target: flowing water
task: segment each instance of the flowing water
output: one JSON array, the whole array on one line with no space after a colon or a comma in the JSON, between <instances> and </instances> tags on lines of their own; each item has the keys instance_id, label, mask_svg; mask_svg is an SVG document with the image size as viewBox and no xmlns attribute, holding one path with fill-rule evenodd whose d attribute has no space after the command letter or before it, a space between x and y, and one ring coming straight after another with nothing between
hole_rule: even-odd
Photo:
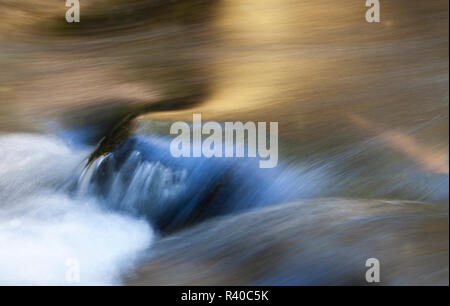
<instances>
[{"instance_id":1,"label":"flowing water","mask_svg":"<svg viewBox=\"0 0 450 306\"><path fill-rule=\"evenodd\" d=\"M383 284L448 284L448 204L449 200L448 135L448 1L399 0L382 2L382 23L366 23L364 1L268 0L117 1L99 0L82 3L82 21L77 25L64 22L65 7L59 0L10 2L0 0L0 284L131 284L270 285L365 284L365 261L373 256L381 261ZM191 121L193 113L200 113L205 121L279 121L279 163L275 169L260 169L256 158L173 158L170 153L170 124L177 120ZM78 269L79 281L70 281L74 267Z\"/></svg>"},{"instance_id":2,"label":"flowing water","mask_svg":"<svg viewBox=\"0 0 450 306\"><path fill-rule=\"evenodd\" d=\"M80 284L120 284L120 276L123 271L132 267L137 252L150 246L154 235L151 226L141 218L136 218L102 209L97 198L92 196L72 196L70 190L70 182L80 176L81 166L88 153L70 148L57 138L43 135L22 134L0 135L0 152L2 156L0 163L0 201L1 205L0 220L0 284L36 285L49 284L67 284L66 273L68 263L73 259L77 260L81 268Z\"/></svg>"},{"instance_id":3,"label":"flowing water","mask_svg":"<svg viewBox=\"0 0 450 306\"><path fill-rule=\"evenodd\" d=\"M337 181L336 166L326 162L321 165L282 164L275 169L259 169L257 159L173 158L169 152L169 138L160 136L138 135L124 141L113 151L88 163L88 157L94 148L68 144L61 137L37 134L5 134L0 137L1 151L1 182L0 244L2 248L0 284L67 284L68 263L74 259L80 267L80 284L121 284L126 275L134 275L134 269L154 256L167 262L173 268L161 268L160 259L148 266L151 270L139 278L139 284L227 283L282 284L361 283L361 266L355 263L357 258L378 254L382 245L385 266L392 265L393 255L399 246L411 254L407 262L413 266L402 267L409 275L392 276L391 283L445 283L445 248L434 240L419 240L417 236L437 237L438 241L446 236L445 225L448 218L447 206L404 202L337 201L327 200L300 203L297 208L278 204L317 197L346 194L348 186ZM221 278L208 269L209 274L199 277L196 269L177 274L193 258L215 262L228 268L220 272ZM416 184L426 192L417 195L426 198L431 187L435 199L448 197L448 176L437 176L430 181L430 187ZM397 219L381 225L379 230L368 231L369 238L336 238L328 233L330 226L343 235L358 236L362 227L372 227L381 219ZM264 267L245 276L239 273L248 256L264 259L268 254ZM355 239L361 245L346 244L330 247L321 244L335 244L337 239ZM290 254L298 243L309 245L306 253ZM194 231L178 234L182 230L217 217ZM238 252L228 257L224 255L235 249L230 243L245 243ZM338 271L323 275L330 265L340 266ZM435 266L424 265L427 258L434 258ZM362 242L368 239L379 240L376 246ZM203 244L210 250L191 254L202 249L197 243ZM180 235L186 235L178 244L172 241ZM333 160L337 163L345 161L345 157L339 156ZM233 218L248 210L252 215ZM288 270L274 267L290 263ZM334 257L333 264L320 265ZM346 255L343 259L338 250L343 248ZM182 256L174 264L172 256ZM263 207L276 207L275 213ZM228 278L236 272L237 281ZM155 249L152 244L162 236ZM416 255L426 249L430 254ZM311 257L316 258L306 270ZM344 264L335 263L338 257Z\"/></svg>"}]
</instances>

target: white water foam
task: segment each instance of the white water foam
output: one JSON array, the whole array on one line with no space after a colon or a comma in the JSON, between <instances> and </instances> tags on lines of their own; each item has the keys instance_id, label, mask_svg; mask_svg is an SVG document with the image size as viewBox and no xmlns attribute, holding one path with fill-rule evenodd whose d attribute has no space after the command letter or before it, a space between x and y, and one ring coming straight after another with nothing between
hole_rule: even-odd
<instances>
[{"instance_id":1,"label":"white water foam","mask_svg":"<svg viewBox=\"0 0 450 306\"><path fill-rule=\"evenodd\" d=\"M145 221L116 213L104 211L98 207L96 199L87 197L79 198L71 197L64 186L78 175L81 162L87 157L87 151L74 151L58 139L49 136L22 134L0 135L0 285L108 285L120 284L120 277L123 272L132 268L141 252L150 246L154 234L149 224Z\"/></svg>"}]
</instances>

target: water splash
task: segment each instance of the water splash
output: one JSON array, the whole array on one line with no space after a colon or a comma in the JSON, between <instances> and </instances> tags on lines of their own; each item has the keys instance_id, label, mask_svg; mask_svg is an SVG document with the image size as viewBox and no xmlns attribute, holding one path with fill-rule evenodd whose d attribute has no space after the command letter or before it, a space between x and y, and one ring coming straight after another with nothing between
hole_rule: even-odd
<instances>
[{"instance_id":1,"label":"water splash","mask_svg":"<svg viewBox=\"0 0 450 306\"><path fill-rule=\"evenodd\" d=\"M70 149L61 140L49 136L26 134L11 134L0 136L0 220L0 284L39 285L81 285L119 284L121 273L133 267L136 262L139 252L150 245L153 234L148 222L113 212L107 212L101 209L95 197L84 196L74 197L69 192L70 182L78 178L83 160L87 157L88 151ZM76 259L79 263L79 283L68 283L66 277L68 259Z\"/></svg>"},{"instance_id":2,"label":"water splash","mask_svg":"<svg viewBox=\"0 0 450 306\"><path fill-rule=\"evenodd\" d=\"M79 195L96 195L100 197L105 207L147 217L161 230L173 230L215 216L227 214L290 200L296 195L295 190L301 188L301 183L294 184L293 173L279 169L259 169L257 159L247 158L236 159L210 158L173 158L169 151L169 138L142 135L133 137L123 143L114 151L99 157L86 167L76 184L75 193Z\"/></svg>"}]
</instances>

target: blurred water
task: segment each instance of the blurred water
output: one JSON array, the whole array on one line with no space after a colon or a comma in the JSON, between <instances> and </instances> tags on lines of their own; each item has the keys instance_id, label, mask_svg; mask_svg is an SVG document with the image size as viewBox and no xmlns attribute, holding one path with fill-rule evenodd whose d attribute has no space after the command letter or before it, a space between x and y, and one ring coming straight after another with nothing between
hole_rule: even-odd
<instances>
[{"instance_id":1,"label":"blurred water","mask_svg":"<svg viewBox=\"0 0 450 306\"><path fill-rule=\"evenodd\" d=\"M149 218L159 230L169 231L219 215L229 214L274 204L317 197L352 197L359 196L365 179L373 188L366 191L365 196L373 198L386 198L393 194L398 194L397 198L403 197L407 200L426 200L444 203L448 202L448 175L444 174L428 176L419 168L409 170L410 175L399 179L393 178L388 182L386 177L395 175L395 169L376 169L369 166L361 166L355 169L354 164L365 157L357 157L371 151L370 147L377 144L364 143L328 158L312 159L298 163L284 159L275 169L259 169L257 158L173 158L170 153L170 138L161 136L139 135L125 141L113 151L96 159L83 172L75 187L76 193L83 195L93 195L101 198L105 208L122 211ZM353 190L356 183L360 189ZM418 181L420 175L423 179ZM378 183L378 188L373 187Z\"/></svg>"},{"instance_id":2,"label":"blurred water","mask_svg":"<svg viewBox=\"0 0 450 306\"><path fill-rule=\"evenodd\" d=\"M198 222L209 217L242 211L252 208L293 200L300 194L313 196L318 191L315 190L316 181L320 180L319 170L315 171L318 177L314 180L312 173L304 174L281 166L275 170L260 169L256 158L173 158L170 153L170 139L165 137L142 135L127 140L115 150L105 156L101 156L89 165L84 171L76 185L75 193L96 195L103 199L104 206L108 208L148 217L159 229L168 230Z\"/></svg>"},{"instance_id":3,"label":"blurred water","mask_svg":"<svg viewBox=\"0 0 450 306\"><path fill-rule=\"evenodd\" d=\"M448 120L448 0L382 0L381 24L366 23L364 1L342 0L212 0L169 1L149 0L97 0L82 3L81 24L67 24L64 18L66 8L60 0L0 1L0 127L0 140L0 284L64 284L65 261L69 256L81 259L83 284L118 284L126 272L137 271L128 283L161 284L360 284L364 258L378 255L388 266L389 284L448 284ZM280 162L276 169L259 169L256 159L173 159L169 153L168 123L178 120L192 120L192 113L201 113L204 120L279 122ZM100 152L89 166L87 160L98 142L130 114L139 128L127 127L123 138ZM163 122L158 131L147 126ZM17 134L18 130L41 134ZM153 240L153 228L160 236Z\"/></svg>"},{"instance_id":4,"label":"blurred water","mask_svg":"<svg viewBox=\"0 0 450 306\"><path fill-rule=\"evenodd\" d=\"M439 205L402 201L331 199L315 199L254 210L247 213L219 218L203 223L157 241L147 253L147 258L139 266L137 270L127 274L126 283L132 285L318 285L368 285L365 279L366 268L365 263L368 258L378 258L381 266L381 285L448 285L448 208Z\"/></svg>"},{"instance_id":5,"label":"blurred water","mask_svg":"<svg viewBox=\"0 0 450 306\"><path fill-rule=\"evenodd\" d=\"M0 135L0 223L0 284L7 285L94 285L121 284L121 273L133 268L137 254L149 246L153 238L153 232L148 223L142 220L111 212L104 212L95 197L72 197L67 186L70 181L77 178L81 170L81 165L86 156L86 151L71 149L60 140L52 136L25 134ZM79 266L79 282L71 282L66 277L70 267L68 263L75 260Z\"/></svg>"},{"instance_id":6,"label":"blurred water","mask_svg":"<svg viewBox=\"0 0 450 306\"><path fill-rule=\"evenodd\" d=\"M285 160L275 169L260 169L257 159L173 158L170 154L170 139L161 136L139 135L125 140L112 151L95 159L88 165L88 155L94 149L90 147L69 146L61 139L51 136L27 134L9 134L0 137L2 160L0 176L1 204L0 220L1 272L0 282L7 284L65 284L66 261L74 258L82 262L81 284L120 284L124 274L133 275L136 264L143 269L159 269L159 264L143 265L142 259L168 253L162 257L170 261L173 256L187 256L197 244L189 241L208 241L211 234L217 231L215 255L227 261L232 274L248 256L256 256L267 265L267 269L255 267L264 276L241 277L235 283L280 284L361 283L354 274L363 275L355 261L377 253L375 245L363 243L369 238L355 238L365 251L353 245L343 246L327 231L344 227L346 235L357 236L365 233L383 245L383 260L390 265L402 258L391 243L404 238L403 245L413 245L416 250L407 256L414 267L403 267L406 274L392 276L391 283L411 283L411 277L417 280L416 272L421 274L425 283L446 282L442 272L446 265L439 250L445 253L445 222L448 218L448 206L402 202L356 200L320 200L298 204L294 214L292 205L285 209L283 203L324 196L349 195L352 188L351 181L360 174L348 172L343 178L338 166L353 159L352 155L335 156L334 165L323 161L319 164L296 164L292 161ZM429 187L414 180L391 188L420 187L418 195L436 194L448 199L448 175L442 175L432 179ZM187 247L186 251L168 251L165 238L155 246L151 246L153 227L170 241L174 239L170 234L206 220L214 220L180 234L187 236L180 247ZM272 244L277 242L294 246L303 241L311 245L307 253L295 255ZM325 262L335 257L339 249L344 250L345 267L330 273ZM196 277L198 272L190 271L169 279L169 283L204 282ZM167 278L158 279L159 272L149 280L151 272L139 273L138 281L167 283ZM430 267L423 264L427 257L420 255L423 250L438 258L439 266ZM407 242L412 237L426 235L431 230L433 237L429 247L422 244L428 240L419 239ZM228 256L228 252L245 241L252 241L252 245ZM373 222L381 222L382 232L371 230ZM390 194L390 188L374 191L382 195ZM276 271L269 267L280 264L289 266ZM319 223L313 222L315 230L311 229L313 216L321 217ZM258 242L258 235L269 235L266 241ZM433 271L438 274L429 279L423 277ZM249 210L252 217L237 217ZM191 255L199 260L213 260L197 255ZM266 206L274 206L277 213L271 213ZM226 229L222 222L237 224ZM352 215L361 220L353 226ZM230 215L229 221L214 218ZM302 239L296 231L306 231ZM220 281L211 274L213 284ZM181 261L190 261L189 257L182 257ZM273 252L281 254L282 262ZM337 213L343 215L338 218L332 216ZM207 247L215 249L209 241ZM222 282L234 284L230 279ZM285 233L276 234L281 228ZM209 274L214 270L201 272Z\"/></svg>"}]
</instances>

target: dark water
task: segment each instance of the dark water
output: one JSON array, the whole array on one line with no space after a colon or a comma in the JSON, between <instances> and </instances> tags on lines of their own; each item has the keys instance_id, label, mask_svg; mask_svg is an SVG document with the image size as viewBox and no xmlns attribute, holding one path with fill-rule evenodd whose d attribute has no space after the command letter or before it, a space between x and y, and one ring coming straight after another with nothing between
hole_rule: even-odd
<instances>
[{"instance_id":1,"label":"dark water","mask_svg":"<svg viewBox=\"0 0 450 306\"><path fill-rule=\"evenodd\" d=\"M358 180L360 189L369 173L372 186L379 180L379 188L367 194L370 198L387 198L396 193L408 200L426 200L443 204L448 202L448 175L442 174L426 175L420 168L411 170L411 180L393 178L386 184L381 183L395 175L395 169L376 169L372 166L362 166L355 170L353 165L371 157L367 157L371 144L363 143L359 147L353 147L351 152L344 151L327 159L305 161L300 163L287 159L274 169L260 169L258 158L173 158L169 150L171 138L159 136L139 135L124 141L112 152L97 159L85 169L77 184L77 192L96 195L102 199L105 207L147 217L160 230L165 232L199 222L211 217L260 208L268 205L318 197L353 197L359 194L352 189L354 182Z\"/></svg>"}]
</instances>

